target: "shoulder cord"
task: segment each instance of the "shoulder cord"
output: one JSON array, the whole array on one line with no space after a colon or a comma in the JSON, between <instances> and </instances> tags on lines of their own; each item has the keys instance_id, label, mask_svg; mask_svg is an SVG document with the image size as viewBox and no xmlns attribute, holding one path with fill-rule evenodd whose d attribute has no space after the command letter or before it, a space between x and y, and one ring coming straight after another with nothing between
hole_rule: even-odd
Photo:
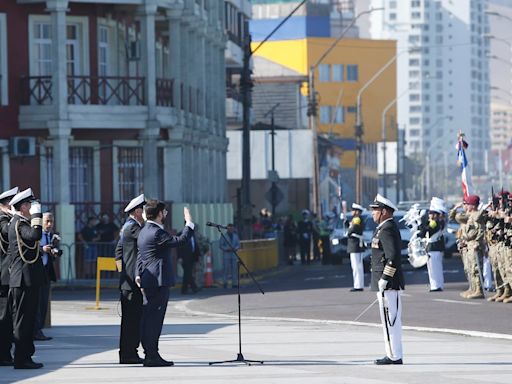
<instances>
[{"instance_id":1,"label":"shoulder cord","mask_svg":"<svg viewBox=\"0 0 512 384\"><path fill-rule=\"evenodd\" d=\"M0 231L0 247L1 251L5 254L7 254L7 250L4 247L4 243L8 244L8 241L5 240Z\"/></svg>"},{"instance_id":2,"label":"shoulder cord","mask_svg":"<svg viewBox=\"0 0 512 384\"><path fill-rule=\"evenodd\" d=\"M15 226L15 230L18 247L20 256L23 261L28 264L33 264L38 260L40 251L39 246L39 240L36 241L33 247L32 247L27 244L22 240L18 229L20 222L21 221L17 221ZM26 252L29 250L33 250L35 249L36 251L36 255L34 259L33 260L29 260L24 257ZM25 246L25 250L24 252L22 246Z\"/></svg>"}]
</instances>

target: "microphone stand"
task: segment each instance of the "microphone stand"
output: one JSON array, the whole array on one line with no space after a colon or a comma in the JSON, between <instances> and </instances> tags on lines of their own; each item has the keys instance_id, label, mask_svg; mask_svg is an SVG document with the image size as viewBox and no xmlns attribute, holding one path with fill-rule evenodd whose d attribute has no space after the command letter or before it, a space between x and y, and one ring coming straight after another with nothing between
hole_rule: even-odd
<instances>
[{"instance_id":1,"label":"microphone stand","mask_svg":"<svg viewBox=\"0 0 512 384\"><path fill-rule=\"evenodd\" d=\"M213 225L218 230L221 235L222 239L226 242L232 252L236 255L237 259L237 285L238 307L238 327L239 349L236 359L232 360L209 362L209 365L231 363L242 363L247 365L251 365L254 363L263 364L263 361L255 360L249 360L244 357L242 353L241 328L241 306L240 283L240 266L242 266L250 277L261 293L264 294L263 290L259 284L255 279L250 271L243 261L237 253L230 241L229 241L221 230L222 226L218 225Z\"/></svg>"}]
</instances>

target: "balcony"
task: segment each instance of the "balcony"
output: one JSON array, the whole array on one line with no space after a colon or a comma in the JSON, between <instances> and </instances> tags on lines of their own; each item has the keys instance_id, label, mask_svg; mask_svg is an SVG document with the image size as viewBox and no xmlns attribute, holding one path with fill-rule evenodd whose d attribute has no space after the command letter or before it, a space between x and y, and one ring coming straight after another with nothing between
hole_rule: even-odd
<instances>
[{"instance_id":1,"label":"balcony","mask_svg":"<svg viewBox=\"0 0 512 384\"><path fill-rule=\"evenodd\" d=\"M68 76L67 80L68 104L75 105L145 105L145 78L141 77L103 77L81 76ZM32 76L21 78L21 105L49 105L53 103L52 76Z\"/></svg>"}]
</instances>

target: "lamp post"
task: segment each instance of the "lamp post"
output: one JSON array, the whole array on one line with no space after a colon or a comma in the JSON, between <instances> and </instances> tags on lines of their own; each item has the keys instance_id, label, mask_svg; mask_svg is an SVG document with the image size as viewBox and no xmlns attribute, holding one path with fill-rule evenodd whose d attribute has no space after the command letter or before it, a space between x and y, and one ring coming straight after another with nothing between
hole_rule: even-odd
<instances>
[{"instance_id":1,"label":"lamp post","mask_svg":"<svg viewBox=\"0 0 512 384\"><path fill-rule=\"evenodd\" d=\"M381 116L381 131L383 146L382 144L383 156L383 192L384 196L387 196L387 161L386 157L387 143L386 120L386 115L388 111L397 101L399 99L407 93L410 92L408 88L398 96L393 99L383 110ZM397 135L397 142L399 139Z\"/></svg>"},{"instance_id":2,"label":"lamp post","mask_svg":"<svg viewBox=\"0 0 512 384\"><path fill-rule=\"evenodd\" d=\"M362 201L362 163L361 165L363 126L362 127L361 107L361 99L362 95L367 88L390 66L397 60L398 56L405 52L410 52L418 48L413 48L396 54L377 71L360 89L357 95L356 110L356 124L355 128L356 146L356 199L360 204Z\"/></svg>"},{"instance_id":3,"label":"lamp post","mask_svg":"<svg viewBox=\"0 0 512 384\"><path fill-rule=\"evenodd\" d=\"M445 136L441 136L436 139L426 150L426 164L424 169L426 182L426 187L422 191L422 200L425 200L426 197L423 195L426 189L428 190L428 194L430 195L432 191L431 188L431 169L430 171L431 165L431 149L436 147L439 143L443 142L443 148L444 150L444 145L447 141ZM448 114L447 116L443 116L439 118L429 127L429 131L439 125L442 120L447 119L451 120L454 118Z\"/></svg>"},{"instance_id":4,"label":"lamp post","mask_svg":"<svg viewBox=\"0 0 512 384\"><path fill-rule=\"evenodd\" d=\"M509 17L498 12L492 11L484 11L484 13L490 16L494 16L506 19L512 22L512 18Z\"/></svg>"},{"instance_id":5,"label":"lamp post","mask_svg":"<svg viewBox=\"0 0 512 384\"><path fill-rule=\"evenodd\" d=\"M373 9L361 12L355 16L341 34L321 56L314 65L310 66L308 77L308 95L309 99L308 114L308 125L312 132L313 146L313 172L312 195L312 210L320 214L319 196L318 189L318 155L317 132L317 124L316 120L317 114L317 104L314 77L315 70L322 62L325 58L343 38L350 29L361 16L380 10L385 8L371 8Z\"/></svg>"}]
</instances>

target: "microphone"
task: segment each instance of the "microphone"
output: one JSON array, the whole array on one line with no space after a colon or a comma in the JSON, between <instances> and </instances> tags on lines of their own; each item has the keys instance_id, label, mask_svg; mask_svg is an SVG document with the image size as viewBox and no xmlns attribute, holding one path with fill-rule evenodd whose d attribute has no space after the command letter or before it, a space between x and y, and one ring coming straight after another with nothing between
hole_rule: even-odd
<instances>
[{"instance_id":1,"label":"microphone","mask_svg":"<svg viewBox=\"0 0 512 384\"><path fill-rule=\"evenodd\" d=\"M222 229L227 229L227 226L225 226L208 221L206 224L206 226L214 227Z\"/></svg>"}]
</instances>

